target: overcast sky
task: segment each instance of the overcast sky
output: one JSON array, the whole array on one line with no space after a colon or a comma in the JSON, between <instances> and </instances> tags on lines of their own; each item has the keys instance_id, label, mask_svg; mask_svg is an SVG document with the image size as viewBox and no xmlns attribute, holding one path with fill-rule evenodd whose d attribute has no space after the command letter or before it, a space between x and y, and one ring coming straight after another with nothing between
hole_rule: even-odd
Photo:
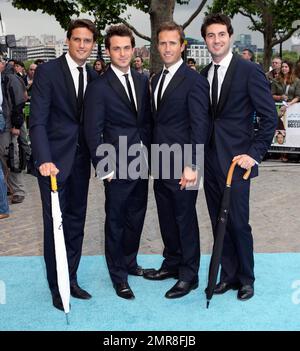
<instances>
[{"instance_id":1,"label":"overcast sky","mask_svg":"<svg viewBox=\"0 0 300 351\"><path fill-rule=\"evenodd\" d=\"M34 35L38 37L42 34L52 34L56 35L57 39L65 39L65 33L53 16L50 16L39 11L36 12L24 10L18 10L11 5L11 1L7 0L0 0L0 9L6 29L6 34L15 34L17 39L25 35ZM263 45L262 33L251 32L247 27L249 23L248 19L239 15L233 19L233 25L235 32L235 39L238 34L252 34L252 43L256 44L261 48ZM130 22L140 31L147 35L150 35L150 25L149 16L131 7L127 12L132 15ZM191 0L189 5L177 5L175 9L174 18L179 24L184 23L199 4L199 0ZM186 35L198 39L202 39L200 36L200 28L204 15L201 13L190 25L186 30ZM137 39L137 46L143 46L146 42L138 38ZM283 46L284 48L290 48L288 43ZM209 0L208 3L213 2Z\"/></svg>"}]
</instances>

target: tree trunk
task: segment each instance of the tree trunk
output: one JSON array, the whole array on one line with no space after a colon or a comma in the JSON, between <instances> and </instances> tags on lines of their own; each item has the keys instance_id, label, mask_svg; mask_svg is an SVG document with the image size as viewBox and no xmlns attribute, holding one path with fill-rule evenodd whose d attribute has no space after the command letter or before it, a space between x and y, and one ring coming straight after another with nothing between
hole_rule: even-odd
<instances>
[{"instance_id":1,"label":"tree trunk","mask_svg":"<svg viewBox=\"0 0 300 351\"><path fill-rule=\"evenodd\" d=\"M152 38L150 53L150 71L156 73L162 68L162 62L159 55L157 48L157 39L156 32L161 23L168 21L173 21L173 17L175 5L176 0L151 0L151 6L149 12L150 16L151 28L151 40Z\"/></svg>"},{"instance_id":2,"label":"tree trunk","mask_svg":"<svg viewBox=\"0 0 300 351\"><path fill-rule=\"evenodd\" d=\"M273 20L272 16L269 12L268 10L264 11L263 12L263 22L265 23L263 35L264 37L264 53L263 62L264 70L267 72L269 69L271 63L272 55L272 51L273 31L273 27L272 20Z\"/></svg>"}]
</instances>

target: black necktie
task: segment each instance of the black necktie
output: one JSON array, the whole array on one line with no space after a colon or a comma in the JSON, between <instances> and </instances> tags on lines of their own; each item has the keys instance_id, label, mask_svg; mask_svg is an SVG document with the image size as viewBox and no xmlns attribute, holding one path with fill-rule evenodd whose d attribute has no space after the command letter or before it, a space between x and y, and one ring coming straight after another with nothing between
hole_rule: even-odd
<instances>
[{"instance_id":1,"label":"black necktie","mask_svg":"<svg viewBox=\"0 0 300 351\"><path fill-rule=\"evenodd\" d=\"M217 112L218 98L218 70L220 66L221 65L214 65L214 74L212 84L212 104L213 114L215 118Z\"/></svg>"},{"instance_id":2,"label":"black necktie","mask_svg":"<svg viewBox=\"0 0 300 351\"><path fill-rule=\"evenodd\" d=\"M161 101L162 95L162 91L166 75L170 72L166 69L163 72L163 73L160 83L158 90L157 99L157 108L158 110Z\"/></svg>"},{"instance_id":3,"label":"black necktie","mask_svg":"<svg viewBox=\"0 0 300 351\"><path fill-rule=\"evenodd\" d=\"M83 71L83 67L77 67L77 68L79 71L79 83L78 87L77 102L79 116L80 116L82 108L83 103L84 89L84 80Z\"/></svg>"},{"instance_id":4,"label":"black necktie","mask_svg":"<svg viewBox=\"0 0 300 351\"><path fill-rule=\"evenodd\" d=\"M125 80L126 78L126 83L128 91L131 104L132 107L135 112L136 114L137 112L136 107L134 99L132 90L130 82L128 76L128 74L124 74Z\"/></svg>"}]
</instances>

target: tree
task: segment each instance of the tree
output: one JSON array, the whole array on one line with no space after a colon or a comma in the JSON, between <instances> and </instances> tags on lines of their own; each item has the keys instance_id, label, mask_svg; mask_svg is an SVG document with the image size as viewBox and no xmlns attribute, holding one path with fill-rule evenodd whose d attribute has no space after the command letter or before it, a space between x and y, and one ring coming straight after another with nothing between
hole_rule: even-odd
<instances>
[{"instance_id":1,"label":"tree","mask_svg":"<svg viewBox=\"0 0 300 351\"><path fill-rule=\"evenodd\" d=\"M26 9L35 11L39 9L51 15L54 15L63 28L66 28L70 18L73 14L78 16L80 12L83 13L88 13L94 16L97 27L100 33L108 24L119 23L123 23L127 26L139 37L151 43L150 59L151 67L151 71L157 72L161 68L161 63L156 46L156 31L159 25L165 21L172 21L176 3L181 4L189 4L190 0L127 0L123 1L117 0L80 0L71 2L67 0L42 0L31 2L24 0L13 0L12 3L16 8ZM151 36L148 36L138 31L129 21L130 15L123 17L129 5L134 7L149 15L151 28ZM202 0L196 9L182 26L185 29L202 10L208 0Z\"/></svg>"},{"instance_id":2,"label":"tree","mask_svg":"<svg viewBox=\"0 0 300 351\"><path fill-rule=\"evenodd\" d=\"M300 0L230 0L226 1L222 0L214 0L213 5L209 9L210 13L222 12L232 17L238 13L250 19L252 24L248 28L254 31L258 31L263 34L264 42L264 53L263 64L266 71L269 68L272 56L272 48L277 45L287 40L298 30L300 22L299 17Z\"/></svg>"}]
</instances>

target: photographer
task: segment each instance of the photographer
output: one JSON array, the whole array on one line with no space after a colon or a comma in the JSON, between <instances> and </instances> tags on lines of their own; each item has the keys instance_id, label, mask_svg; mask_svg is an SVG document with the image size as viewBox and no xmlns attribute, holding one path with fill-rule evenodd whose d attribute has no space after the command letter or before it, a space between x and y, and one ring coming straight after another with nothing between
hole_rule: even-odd
<instances>
[{"instance_id":1,"label":"photographer","mask_svg":"<svg viewBox=\"0 0 300 351\"><path fill-rule=\"evenodd\" d=\"M2 132L0 134L0 155L5 158L8 162L10 170L8 181L13 191L12 203L22 203L25 197L24 183L21 164L20 166L20 148L18 139L25 127L24 122L23 110L25 102L25 87L23 83L15 74L12 67L10 65L6 65L6 60L0 52L1 97L2 95L2 102L0 107L4 118L5 125Z\"/></svg>"}]
</instances>

